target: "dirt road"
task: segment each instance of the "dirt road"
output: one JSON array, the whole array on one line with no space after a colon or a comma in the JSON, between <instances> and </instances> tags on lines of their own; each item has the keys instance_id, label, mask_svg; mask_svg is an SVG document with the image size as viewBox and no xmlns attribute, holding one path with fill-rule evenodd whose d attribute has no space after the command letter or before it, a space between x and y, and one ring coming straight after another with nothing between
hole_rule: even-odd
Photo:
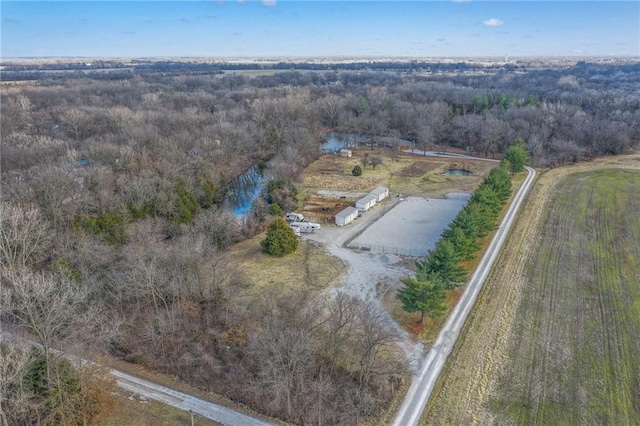
<instances>
[{"instance_id":1,"label":"dirt road","mask_svg":"<svg viewBox=\"0 0 640 426\"><path fill-rule=\"evenodd\" d=\"M518 191L490 245L471 278L459 302L451 313L428 354L418 374L414 379L407 395L397 414L393 424L399 426L417 425L419 421L440 374L450 353L451 353L466 319L470 313L485 280L502 247L512 225L517 212L522 204L534 180L536 173L532 168L527 167L528 175Z\"/></svg>"}]
</instances>

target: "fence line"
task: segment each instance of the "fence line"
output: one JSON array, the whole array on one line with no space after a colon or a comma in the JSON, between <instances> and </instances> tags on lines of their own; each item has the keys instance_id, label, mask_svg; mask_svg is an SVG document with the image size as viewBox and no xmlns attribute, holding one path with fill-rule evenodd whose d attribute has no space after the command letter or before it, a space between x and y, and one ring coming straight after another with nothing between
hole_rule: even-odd
<instances>
[{"instance_id":1,"label":"fence line","mask_svg":"<svg viewBox=\"0 0 640 426\"><path fill-rule=\"evenodd\" d=\"M417 248L412 248L392 246L379 245L362 243L351 243L348 247L366 251L370 251L375 253L386 254L391 254L414 257L423 257L427 255L429 249Z\"/></svg>"}]
</instances>

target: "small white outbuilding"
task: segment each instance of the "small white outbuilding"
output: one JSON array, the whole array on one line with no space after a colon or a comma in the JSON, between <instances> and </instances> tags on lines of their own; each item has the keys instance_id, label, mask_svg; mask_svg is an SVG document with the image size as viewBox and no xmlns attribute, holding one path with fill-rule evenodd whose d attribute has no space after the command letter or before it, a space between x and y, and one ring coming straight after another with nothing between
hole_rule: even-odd
<instances>
[{"instance_id":1,"label":"small white outbuilding","mask_svg":"<svg viewBox=\"0 0 640 426\"><path fill-rule=\"evenodd\" d=\"M341 149L340 152L340 156L343 157L352 157L352 150L348 149Z\"/></svg>"},{"instance_id":2,"label":"small white outbuilding","mask_svg":"<svg viewBox=\"0 0 640 426\"><path fill-rule=\"evenodd\" d=\"M379 186L369 193L376 196L376 202L380 202L387 197L388 197L389 193L389 189L385 187L381 186Z\"/></svg>"},{"instance_id":3,"label":"small white outbuilding","mask_svg":"<svg viewBox=\"0 0 640 426\"><path fill-rule=\"evenodd\" d=\"M369 194L364 197L356 201L356 208L361 212L365 212L371 208L376 204L377 196L372 194Z\"/></svg>"},{"instance_id":4,"label":"small white outbuilding","mask_svg":"<svg viewBox=\"0 0 640 426\"><path fill-rule=\"evenodd\" d=\"M335 222L337 226L344 226L357 218L358 214L358 209L354 207L350 206L339 212L335 217Z\"/></svg>"}]
</instances>

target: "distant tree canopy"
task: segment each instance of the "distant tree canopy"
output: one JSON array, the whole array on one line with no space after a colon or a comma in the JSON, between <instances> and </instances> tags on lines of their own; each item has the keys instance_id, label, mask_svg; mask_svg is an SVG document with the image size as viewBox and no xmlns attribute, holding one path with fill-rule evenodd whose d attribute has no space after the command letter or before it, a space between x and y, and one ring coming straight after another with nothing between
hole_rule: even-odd
<instances>
[{"instance_id":1,"label":"distant tree canopy","mask_svg":"<svg viewBox=\"0 0 640 426\"><path fill-rule=\"evenodd\" d=\"M293 230L283 218L277 217L268 227L266 237L262 240L261 245L265 252L271 255L280 257L293 252L297 249L298 244L298 240Z\"/></svg>"}]
</instances>

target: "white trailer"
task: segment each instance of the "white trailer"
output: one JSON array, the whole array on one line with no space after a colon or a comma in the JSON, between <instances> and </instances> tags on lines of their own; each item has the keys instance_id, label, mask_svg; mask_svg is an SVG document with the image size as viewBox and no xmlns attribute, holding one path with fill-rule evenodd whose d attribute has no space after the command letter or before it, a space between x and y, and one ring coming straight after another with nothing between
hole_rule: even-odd
<instances>
[{"instance_id":1,"label":"white trailer","mask_svg":"<svg viewBox=\"0 0 640 426\"><path fill-rule=\"evenodd\" d=\"M296 236L299 237L301 236L301 232L299 228L295 227L291 227L291 228Z\"/></svg>"},{"instance_id":2,"label":"white trailer","mask_svg":"<svg viewBox=\"0 0 640 426\"><path fill-rule=\"evenodd\" d=\"M361 212L365 212L371 208L376 204L377 196L370 194L369 194L364 197L356 201L355 207Z\"/></svg>"},{"instance_id":3,"label":"white trailer","mask_svg":"<svg viewBox=\"0 0 640 426\"><path fill-rule=\"evenodd\" d=\"M286 220L289 222L301 222L304 220L304 216L301 214L292 212L288 212L286 215Z\"/></svg>"},{"instance_id":4,"label":"white trailer","mask_svg":"<svg viewBox=\"0 0 640 426\"><path fill-rule=\"evenodd\" d=\"M337 226L344 226L357 218L359 213L357 208L350 206L339 212L335 217L335 222Z\"/></svg>"},{"instance_id":5,"label":"white trailer","mask_svg":"<svg viewBox=\"0 0 640 426\"><path fill-rule=\"evenodd\" d=\"M321 228L320 224L311 222L293 222L289 224L294 230L297 229L302 233L312 233Z\"/></svg>"},{"instance_id":6,"label":"white trailer","mask_svg":"<svg viewBox=\"0 0 640 426\"><path fill-rule=\"evenodd\" d=\"M380 202L389 195L389 189L385 187L381 186L379 186L370 192L371 195L375 195L376 197L376 202Z\"/></svg>"}]
</instances>

